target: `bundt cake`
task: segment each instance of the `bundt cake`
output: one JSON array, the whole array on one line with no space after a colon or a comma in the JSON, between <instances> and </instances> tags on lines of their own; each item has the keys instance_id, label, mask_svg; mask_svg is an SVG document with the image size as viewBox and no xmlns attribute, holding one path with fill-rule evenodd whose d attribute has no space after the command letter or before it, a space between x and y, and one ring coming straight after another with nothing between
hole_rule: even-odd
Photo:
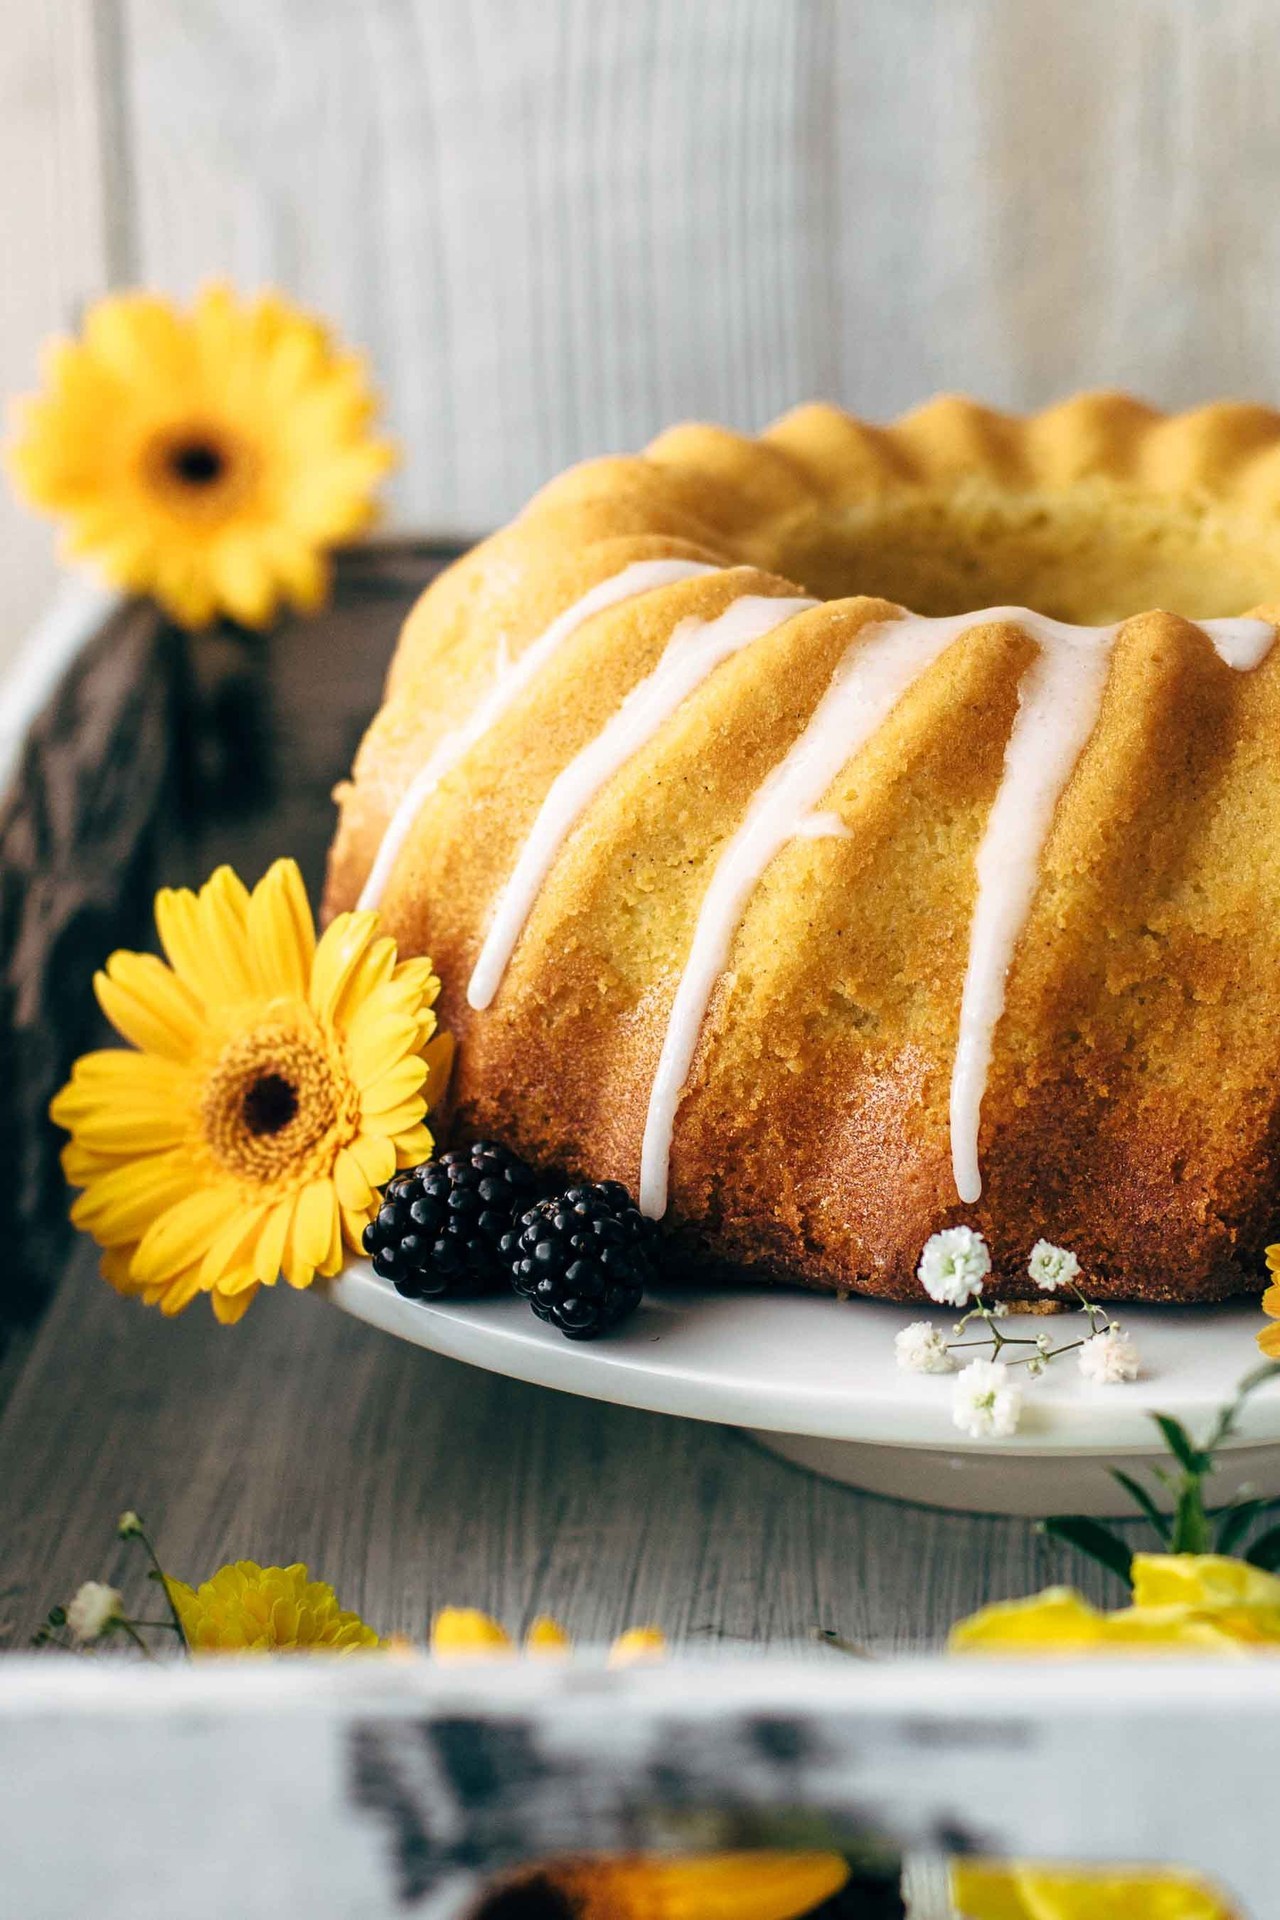
<instances>
[{"instance_id":1,"label":"bundt cake","mask_svg":"<svg viewBox=\"0 0 1280 1920\"><path fill-rule=\"evenodd\" d=\"M825 406L801 407L754 441L702 424L667 431L639 457L596 460L569 471L429 588L410 617L340 810L327 907L378 906L404 951L432 953L459 1048L453 1097L459 1134L494 1133L535 1161L624 1182L697 1253L751 1274L896 1298L916 1296L919 1249L935 1230L965 1221L986 1233L1007 1296L1041 1235L1075 1250L1098 1297L1203 1301L1259 1285L1261 1245L1277 1228L1280 1151L1280 647L1280 414L1231 404L1167 418L1120 394L1095 394L1021 420L948 397L880 429Z\"/></svg>"}]
</instances>

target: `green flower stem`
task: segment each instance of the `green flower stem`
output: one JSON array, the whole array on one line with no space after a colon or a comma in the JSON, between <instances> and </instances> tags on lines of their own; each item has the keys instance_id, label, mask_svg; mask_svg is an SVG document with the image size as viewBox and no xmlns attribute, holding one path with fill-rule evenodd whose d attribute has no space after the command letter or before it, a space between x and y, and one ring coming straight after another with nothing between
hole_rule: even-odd
<instances>
[{"instance_id":1,"label":"green flower stem","mask_svg":"<svg viewBox=\"0 0 1280 1920\"><path fill-rule=\"evenodd\" d=\"M159 1561L155 1548L143 1526L139 1523L131 1528L127 1537L140 1539L152 1565L154 1576L162 1588L170 1614L170 1622L161 1624L169 1625L177 1634L184 1650L189 1653L190 1648L180 1616L169 1587L168 1579Z\"/></svg>"}]
</instances>

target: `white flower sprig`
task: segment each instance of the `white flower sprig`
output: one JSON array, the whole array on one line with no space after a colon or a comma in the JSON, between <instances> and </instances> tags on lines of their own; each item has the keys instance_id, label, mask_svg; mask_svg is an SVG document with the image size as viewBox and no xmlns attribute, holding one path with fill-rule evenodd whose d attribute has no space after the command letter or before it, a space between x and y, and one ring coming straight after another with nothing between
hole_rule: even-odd
<instances>
[{"instance_id":1,"label":"white flower sprig","mask_svg":"<svg viewBox=\"0 0 1280 1920\"><path fill-rule=\"evenodd\" d=\"M917 1272L924 1291L938 1303L968 1310L952 1329L952 1339L929 1321L913 1322L895 1337L896 1364L905 1371L933 1374L954 1370L956 1353L978 1349L987 1355L964 1366L955 1384L953 1414L956 1426L974 1438L1004 1438L1016 1430L1022 1406L1022 1390L1010 1376L1012 1368L1025 1367L1030 1378L1039 1377L1052 1361L1069 1352L1077 1352L1080 1371L1092 1385L1107 1385L1136 1380L1141 1366L1134 1341L1104 1309L1088 1299L1080 1287L1080 1262L1073 1252L1041 1238L1028 1259L1027 1274L1044 1294L1072 1294L1087 1322L1087 1330L1056 1345L1047 1331L1033 1336L1008 1334L999 1324L1010 1311L1003 1301L987 1305L980 1297L992 1263L984 1236L964 1225L933 1234L923 1251ZM977 1338L963 1338L976 1322L984 1329Z\"/></svg>"}]
</instances>

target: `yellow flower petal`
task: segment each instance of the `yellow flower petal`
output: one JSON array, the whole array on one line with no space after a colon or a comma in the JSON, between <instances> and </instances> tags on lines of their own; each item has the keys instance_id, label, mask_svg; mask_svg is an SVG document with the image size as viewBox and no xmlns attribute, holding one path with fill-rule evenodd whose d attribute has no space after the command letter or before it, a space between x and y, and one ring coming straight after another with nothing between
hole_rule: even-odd
<instances>
[{"instance_id":1,"label":"yellow flower petal","mask_svg":"<svg viewBox=\"0 0 1280 1920\"><path fill-rule=\"evenodd\" d=\"M331 1018L352 973L359 965L377 931L377 914L368 911L339 914L331 923L319 940L313 961L309 1003L321 1018Z\"/></svg>"},{"instance_id":2,"label":"yellow flower petal","mask_svg":"<svg viewBox=\"0 0 1280 1920\"><path fill-rule=\"evenodd\" d=\"M417 1022L410 1016L383 1013L377 999L367 1002L360 1016L353 1021L347 1040L347 1059L352 1076L359 1084L366 1085L393 1070L405 1057L414 1051L418 1037Z\"/></svg>"},{"instance_id":3,"label":"yellow flower petal","mask_svg":"<svg viewBox=\"0 0 1280 1920\"><path fill-rule=\"evenodd\" d=\"M1025 1863L1001 1863L977 1860L958 1862L951 1869L951 1900L961 1920L1232 1920L1232 1912L1198 1876L1181 1873L1087 1868L1042 1867Z\"/></svg>"},{"instance_id":4,"label":"yellow flower petal","mask_svg":"<svg viewBox=\"0 0 1280 1920\"><path fill-rule=\"evenodd\" d=\"M108 959L105 970L94 976L95 992L104 1013L125 1039L138 1047L182 1063L189 1059L200 1038L200 1009L192 994L157 956L120 950Z\"/></svg>"},{"instance_id":5,"label":"yellow flower petal","mask_svg":"<svg viewBox=\"0 0 1280 1920\"><path fill-rule=\"evenodd\" d=\"M429 1113L434 1113L439 1107L446 1093L454 1058L455 1044L452 1034L439 1032L424 1047L423 1054L428 1071L422 1090Z\"/></svg>"},{"instance_id":6,"label":"yellow flower petal","mask_svg":"<svg viewBox=\"0 0 1280 1920\"><path fill-rule=\"evenodd\" d=\"M350 1211L367 1210L372 1204L374 1193L355 1156L348 1148L341 1148L336 1158L334 1170L334 1183L340 1205Z\"/></svg>"},{"instance_id":7,"label":"yellow flower petal","mask_svg":"<svg viewBox=\"0 0 1280 1920\"><path fill-rule=\"evenodd\" d=\"M253 1265L254 1274L259 1284L274 1285L282 1268L295 1206L295 1198L291 1195L276 1204L268 1216L257 1244Z\"/></svg>"},{"instance_id":8,"label":"yellow flower petal","mask_svg":"<svg viewBox=\"0 0 1280 1920\"><path fill-rule=\"evenodd\" d=\"M1272 1359L1280 1359L1280 1323L1263 1329L1256 1336L1256 1344L1264 1355Z\"/></svg>"},{"instance_id":9,"label":"yellow flower petal","mask_svg":"<svg viewBox=\"0 0 1280 1920\"><path fill-rule=\"evenodd\" d=\"M162 1287L158 1285L148 1290L149 1303L158 1305L162 1314L172 1317L183 1311L201 1292L200 1267L198 1262L170 1277Z\"/></svg>"},{"instance_id":10,"label":"yellow flower petal","mask_svg":"<svg viewBox=\"0 0 1280 1920\"><path fill-rule=\"evenodd\" d=\"M417 1126L405 1132L397 1132L395 1139L396 1167L400 1169L417 1167L433 1157L435 1149L434 1136L426 1126Z\"/></svg>"},{"instance_id":11,"label":"yellow flower petal","mask_svg":"<svg viewBox=\"0 0 1280 1920\"><path fill-rule=\"evenodd\" d=\"M290 1238L285 1251L283 1270L286 1281L294 1287L304 1288L310 1285L317 1269L326 1258L332 1243L337 1202L332 1184L327 1181L316 1181L303 1188L298 1195Z\"/></svg>"},{"instance_id":12,"label":"yellow flower petal","mask_svg":"<svg viewBox=\"0 0 1280 1920\"><path fill-rule=\"evenodd\" d=\"M210 1294L210 1302L216 1319L223 1325L235 1325L242 1319L260 1289L256 1284L229 1296L215 1288Z\"/></svg>"},{"instance_id":13,"label":"yellow flower petal","mask_svg":"<svg viewBox=\"0 0 1280 1920\"><path fill-rule=\"evenodd\" d=\"M180 1152L144 1155L124 1161L94 1179L72 1205L71 1218L76 1226L93 1235L100 1245L109 1246L139 1240L153 1219L181 1201L190 1189L190 1169L186 1156Z\"/></svg>"},{"instance_id":14,"label":"yellow flower petal","mask_svg":"<svg viewBox=\"0 0 1280 1920\"><path fill-rule=\"evenodd\" d=\"M437 1659L451 1661L492 1657L511 1653L513 1649L510 1638L496 1621L478 1610L448 1607L438 1612L432 1624L430 1639L430 1651Z\"/></svg>"},{"instance_id":15,"label":"yellow flower petal","mask_svg":"<svg viewBox=\"0 0 1280 1920\"><path fill-rule=\"evenodd\" d=\"M361 1134L352 1141L349 1150L350 1155L371 1187L381 1187L389 1181L396 1169L395 1146L390 1138L374 1134Z\"/></svg>"},{"instance_id":16,"label":"yellow flower petal","mask_svg":"<svg viewBox=\"0 0 1280 1920\"><path fill-rule=\"evenodd\" d=\"M307 997L316 943L313 918L297 864L291 860L277 860L266 873L250 897L247 924L250 963L257 991L270 997L286 994L299 1000Z\"/></svg>"},{"instance_id":17,"label":"yellow flower petal","mask_svg":"<svg viewBox=\"0 0 1280 1920\"><path fill-rule=\"evenodd\" d=\"M237 1206L233 1189L222 1185L194 1190L153 1220L142 1237L132 1264L133 1277L140 1285L158 1286L169 1282L185 1268L201 1260L215 1236L222 1230Z\"/></svg>"},{"instance_id":18,"label":"yellow flower petal","mask_svg":"<svg viewBox=\"0 0 1280 1920\"><path fill-rule=\"evenodd\" d=\"M529 1627L525 1638L524 1649L526 1655L536 1658L561 1658L571 1650L571 1640L561 1625L551 1617L539 1615L535 1618Z\"/></svg>"},{"instance_id":19,"label":"yellow flower petal","mask_svg":"<svg viewBox=\"0 0 1280 1920\"><path fill-rule=\"evenodd\" d=\"M394 1067L366 1087L362 1096L362 1112L366 1115L374 1115L397 1109L421 1090L427 1078L427 1065L421 1058L411 1057L399 1061Z\"/></svg>"},{"instance_id":20,"label":"yellow flower petal","mask_svg":"<svg viewBox=\"0 0 1280 1920\"><path fill-rule=\"evenodd\" d=\"M661 1659L665 1656L667 1645L665 1636L659 1628L649 1626L629 1629L615 1640L610 1651L608 1664L615 1669Z\"/></svg>"},{"instance_id":21,"label":"yellow flower petal","mask_svg":"<svg viewBox=\"0 0 1280 1920\"><path fill-rule=\"evenodd\" d=\"M1134 1607L1181 1605L1197 1607L1280 1606L1280 1578L1240 1560L1221 1555L1174 1554L1135 1554L1131 1569Z\"/></svg>"}]
</instances>

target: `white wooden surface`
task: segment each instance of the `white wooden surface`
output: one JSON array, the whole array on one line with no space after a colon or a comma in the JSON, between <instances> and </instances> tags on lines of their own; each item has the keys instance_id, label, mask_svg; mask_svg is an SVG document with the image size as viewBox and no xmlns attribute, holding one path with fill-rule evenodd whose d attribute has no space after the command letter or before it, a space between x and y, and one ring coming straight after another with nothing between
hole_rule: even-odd
<instances>
[{"instance_id":1,"label":"white wooden surface","mask_svg":"<svg viewBox=\"0 0 1280 1920\"><path fill-rule=\"evenodd\" d=\"M382 1920L410 1908L424 1920L459 1920L478 1887L474 1866L585 1851L786 1843L788 1814L811 1816L810 1842L979 1851L1009 1858L1169 1861L1203 1870L1255 1920L1280 1914L1265 1794L1280 1765L1280 1669L1266 1664L1001 1664L972 1660L829 1669L776 1663L671 1666L619 1674L538 1664L441 1670L421 1662L245 1663L140 1674L34 1662L10 1669L0 1701L0 1846L9 1911L25 1920L132 1920L140 1911L181 1913L183 1920L273 1920L288 1912L319 1920Z\"/></svg>"},{"instance_id":2,"label":"white wooden surface","mask_svg":"<svg viewBox=\"0 0 1280 1920\"><path fill-rule=\"evenodd\" d=\"M8 270L0 279L0 386L29 384L35 340L110 276L189 291L206 275L225 272L247 287L271 278L328 313L373 355L406 456L395 505L405 520L438 531L485 529L513 511L538 483L581 454L637 444L672 419L697 413L749 428L813 394L883 417L945 386L1028 408L1081 384L1123 383L1174 406L1221 394L1274 400L1280 392L1280 111L1280 8L1264 0L658 0L41 0L0 9L0 194ZM7 610L29 605L41 578L45 537L7 512L0 527L0 588Z\"/></svg>"}]
</instances>

